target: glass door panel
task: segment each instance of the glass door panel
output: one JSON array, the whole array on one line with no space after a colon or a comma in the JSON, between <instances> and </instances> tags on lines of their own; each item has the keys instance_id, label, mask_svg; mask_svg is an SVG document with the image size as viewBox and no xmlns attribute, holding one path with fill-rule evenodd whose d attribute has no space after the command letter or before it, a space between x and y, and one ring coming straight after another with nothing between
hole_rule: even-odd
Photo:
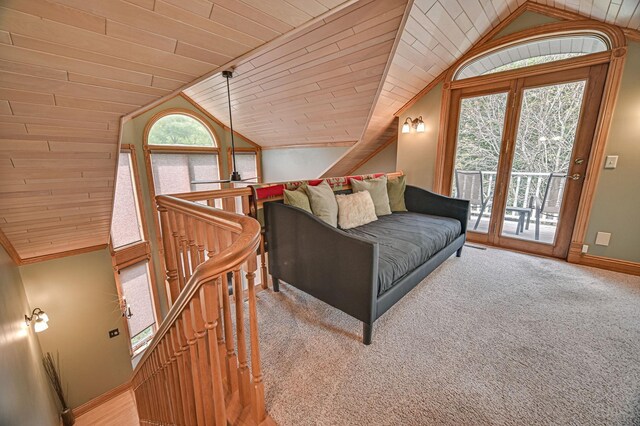
<instances>
[{"instance_id":1,"label":"glass door panel","mask_svg":"<svg viewBox=\"0 0 640 426\"><path fill-rule=\"evenodd\" d=\"M467 229L481 233L487 233L492 209L496 178L502 143L507 102L508 92L501 92L487 95L463 98L461 102L457 133L457 139L452 192L453 197L470 200L471 212Z\"/></svg>"},{"instance_id":2,"label":"glass door panel","mask_svg":"<svg viewBox=\"0 0 640 426\"><path fill-rule=\"evenodd\" d=\"M575 141L585 87L585 80L533 88L523 89L519 123L516 135L502 231L503 236L550 244L554 244L567 180Z\"/></svg>"}]
</instances>

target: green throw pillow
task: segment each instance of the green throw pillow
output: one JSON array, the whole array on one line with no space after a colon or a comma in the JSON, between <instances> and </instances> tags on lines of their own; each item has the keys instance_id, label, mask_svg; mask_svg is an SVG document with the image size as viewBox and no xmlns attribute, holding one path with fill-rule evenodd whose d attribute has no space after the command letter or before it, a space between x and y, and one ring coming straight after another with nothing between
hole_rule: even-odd
<instances>
[{"instance_id":1,"label":"green throw pillow","mask_svg":"<svg viewBox=\"0 0 640 426\"><path fill-rule=\"evenodd\" d=\"M391 214L388 192L387 191L387 176L383 176L378 178L363 181L352 179L350 181L354 192L367 191L369 192L374 203L376 215L379 216L387 215Z\"/></svg>"},{"instance_id":2,"label":"green throw pillow","mask_svg":"<svg viewBox=\"0 0 640 426\"><path fill-rule=\"evenodd\" d=\"M312 211L309 199L306 193L302 187L295 190L284 190L284 204L289 205L300 208L312 214Z\"/></svg>"},{"instance_id":3,"label":"green throw pillow","mask_svg":"<svg viewBox=\"0 0 640 426\"><path fill-rule=\"evenodd\" d=\"M304 189L308 197L313 214L332 226L337 228L338 216L338 205L333 191L330 186L326 181L322 181L318 186L305 186Z\"/></svg>"},{"instance_id":4,"label":"green throw pillow","mask_svg":"<svg viewBox=\"0 0 640 426\"><path fill-rule=\"evenodd\" d=\"M404 196L406 187L406 177L403 175L396 178L392 178L388 179L387 184L387 188L389 200L390 207L392 212L407 211L405 200Z\"/></svg>"}]
</instances>

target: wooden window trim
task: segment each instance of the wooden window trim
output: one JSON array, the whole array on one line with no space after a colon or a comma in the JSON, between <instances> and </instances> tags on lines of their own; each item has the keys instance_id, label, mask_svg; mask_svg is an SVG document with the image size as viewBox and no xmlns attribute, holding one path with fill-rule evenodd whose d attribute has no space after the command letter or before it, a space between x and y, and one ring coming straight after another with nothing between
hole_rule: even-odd
<instances>
[{"instance_id":1,"label":"wooden window trim","mask_svg":"<svg viewBox=\"0 0 640 426\"><path fill-rule=\"evenodd\" d=\"M243 148L235 148L236 153L251 153L255 154L256 158L256 162L257 178L258 183L263 183L262 172L262 165L261 150L254 148L247 148L241 147ZM227 165L230 172L233 170L232 157L232 149L228 147L227 152Z\"/></svg>"},{"instance_id":2,"label":"wooden window trim","mask_svg":"<svg viewBox=\"0 0 640 426\"><path fill-rule=\"evenodd\" d=\"M499 83L503 81L566 70L597 64L609 64L588 166L570 245L568 259L575 259L584 241L597 185L600 175L612 117L620 87L627 49L626 39L622 29L616 26L596 21L582 19L548 24L528 29L480 44L472 49L455 62L444 75L441 110L441 115L434 171L434 191L444 194L450 193L450 177L445 176L447 155L451 148L446 145L452 132L451 111L453 107L452 90L483 84ZM459 68L472 59L504 45L539 37L561 33L577 33L581 32L598 32L607 36L612 50L519 69L454 81L453 77Z\"/></svg>"},{"instance_id":3,"label":"wooden window trim","mask_svg":"<svg viewBox=\"0 0 640 426\"><path fill-rule=\"evenodd\" d=\"M154 329L154 335L159 323L160 304L158 298L159 290L153 269L153 263L151 255L149 239L148 224L142 203L142 193L140 185L140 177L136 154L134 145L128 144L122 144L119 153L125 152L130 155L135 201L140 222L142 241L135 242L118 248L114 248L111 241L109 243L109 249L111 254L118 299L122 300L123 297L119 271L127 267L142 262L147 262L148 275L150 280L151 290L151 296L153 303L153 313L155 322ZM127 321L125 319L124 324L126 335L131 339ZM131 356L133 356L133 350L129 343L129 351Z\"/></svg>"}]
</instances>

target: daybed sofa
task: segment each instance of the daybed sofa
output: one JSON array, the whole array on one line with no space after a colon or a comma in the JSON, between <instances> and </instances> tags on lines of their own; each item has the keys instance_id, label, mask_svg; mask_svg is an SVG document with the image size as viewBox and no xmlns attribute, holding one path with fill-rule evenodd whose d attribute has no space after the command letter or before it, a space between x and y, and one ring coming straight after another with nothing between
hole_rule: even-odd
<instances>
[{"instance_id":1,"label":"daybed sofa","mask_svg":"<svg viewBox=\"0 0 640 426\"><path fill-rule=\"evenodd\" d=\"M377 221L348 230L334 228L306 211L277 201L264 203L264 215L269 271L272 276L274 291L278 291L281 280L321 300L363 322L363 344L371 343L374 322L437 267L455 252L460 256L465 241L469 206L468 201L446 197L415 187L407 186L405 192L406 211L379 217ZM337 191L338 194L352 191Z\"/></svg>"}]
</instances>

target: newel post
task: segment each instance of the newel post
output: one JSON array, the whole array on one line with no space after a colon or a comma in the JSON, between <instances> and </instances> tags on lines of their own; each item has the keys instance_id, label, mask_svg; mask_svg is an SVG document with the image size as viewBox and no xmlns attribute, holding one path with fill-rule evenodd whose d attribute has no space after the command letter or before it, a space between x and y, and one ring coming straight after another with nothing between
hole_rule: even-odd
<instances>
[{"instance_id":1,"label":"newel post","mask_svg":"<svg viewBox=\"0 0 640 426\"><path fill-rule=\"evenodd\" d=\"M158 210L160 214L162 234L162 238L164 251L166 269L167 288L168 300L170 307L175 302L180 292L178 281L178 274L175 253L173 243L172 232L170 228L170 222L168 212L166 208L159 205Z\"/></svg>"}]
</instances>

